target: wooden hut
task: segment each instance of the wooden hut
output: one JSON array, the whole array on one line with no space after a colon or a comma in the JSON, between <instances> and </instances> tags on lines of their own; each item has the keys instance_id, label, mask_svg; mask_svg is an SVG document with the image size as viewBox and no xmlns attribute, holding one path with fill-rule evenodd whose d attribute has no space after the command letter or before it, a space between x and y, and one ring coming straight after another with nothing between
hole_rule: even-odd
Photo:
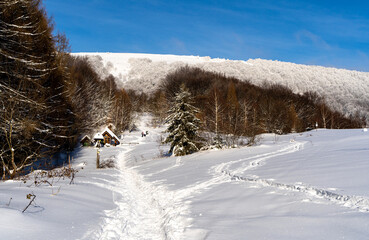
<instances>
[{"instance_id":1,"label":"wooden hut","mask_svg":"<svg viewBox=\"0 0 369 240\"><path fill-rule=\"evenodd\" d=\"M86 147L88 146L92 146L93 144L93 143L88 135L85 135L81 140L80 142L82 146Z\"/></svg>"},{"instance_id":2,"label":"wooden hut","mask_svg":"<svg viewBox=\"0 0 369 240\"><path fill-rule=\"evenodd\" d=\"M104 144L109 144L115 146L120 144L120 140L119 139L109 128L105 128L103 132L102 131L102 135L104 139Z\"/></svg>"}]
</instances>

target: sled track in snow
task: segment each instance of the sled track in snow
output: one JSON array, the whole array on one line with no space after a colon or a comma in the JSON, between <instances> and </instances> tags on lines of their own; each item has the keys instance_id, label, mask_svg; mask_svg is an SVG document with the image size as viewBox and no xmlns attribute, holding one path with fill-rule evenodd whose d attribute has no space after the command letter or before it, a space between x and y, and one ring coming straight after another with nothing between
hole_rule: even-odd
<instances>
[{"instance_id":1,"label":"sled track in snow","mask_svg":"<svg viewBox=\"0 0 369 240\"><path fill-rule=\"evenodd\" d=\"M262 154L225 163L220 164L214 167L211 171L215 171L218 174L225 175L229 177L231 181L242 181L257 184L264 187L273 187L282 190L292 191L304 193L308 195L312 196L316 198L323 198L338 205L357 210L361 212L369 212L369 198L360 196L356 196L342 195L329 191L322 189L301 185L288 184L278 183L270 180L262 179L255 177L244 177L239 175L244 173L248 170L264 165L265 160L279 156L291 153L298 151L303 148L304 143L295 143L291 145L271 153ZM251 161L245 166L240 167L231 172L228 168L233 164L245 161Z\"/></svg>"}]
</instances>

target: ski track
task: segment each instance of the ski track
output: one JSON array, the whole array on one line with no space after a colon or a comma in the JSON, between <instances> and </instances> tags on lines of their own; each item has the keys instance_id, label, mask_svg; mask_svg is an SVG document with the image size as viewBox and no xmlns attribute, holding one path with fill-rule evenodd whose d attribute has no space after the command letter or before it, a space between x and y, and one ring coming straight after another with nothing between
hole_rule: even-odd
<instances>
[{"instance_id":1,"label":"ski track","mask_svg":"<svg viewBox=\"0 0 369 240\"><path fill-rule=\"evenodd\" d=\"M303 147L306 142L301 143L297 142L274 152L262 154L225 163L217 165L209 170L212 172L222 176L228 176L230 181L240 181L258 184L259 186L276 188L282 190L300 192L315 198L323 198L335 204L362 212L369 212L369 198L361 196L352 196L339 194L323 189L302 185L304 184L289 184L279 183L265 179L260 179L258 176L248 177L239 176L248 170L259 167L265 164L265 160L298 151L303 148ZM232 171L229 170L230 166L234 164L252 160L246 166L244 165Z\"/></svg>"}]
</instances>

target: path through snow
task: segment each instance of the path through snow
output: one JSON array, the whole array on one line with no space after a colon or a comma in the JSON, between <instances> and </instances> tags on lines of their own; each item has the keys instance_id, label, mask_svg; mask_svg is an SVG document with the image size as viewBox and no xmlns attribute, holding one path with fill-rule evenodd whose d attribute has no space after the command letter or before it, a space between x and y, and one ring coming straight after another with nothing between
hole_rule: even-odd
<instances>
[{"instance_id":1,"label":"path through snow","mask_svg":"<svg viewBox=\"0 0 369 240\"><path fill-rule=\"evenodd\" d=\"M114 209L105 211L105 216L99 229L86 233L83 239L99 239L104 240L109 239L140 240L170 240L185 239L184 236L186 228L190 223L190 219L185 217L189 211L189 204L183 203L183 198L187 196L167 189L165 185L154 182L149 182L132 167L126 165L137 145L131 145L127 150L123 150L117 157L119 172L118 181L113 181L107 182L105 187L111 189L114 195L114 203L118 206ZM134 142L141 144L145 144L144 138L140 137L138 133Z\"/></svg>"},{"instance_id":2,"label":"path through snow","mask_svg":"<svg viewBox=\"0 0 369 240\"><path fill-rule=\"evenodd\" d=\"M142 176L137 173L134 169L126 166L125 161L129 153L123 152L119 157L121 174L115 190L117 196L115 200L117 208L106 213L107 217L102 227L98 239L179 239L185 228L185 220L182 216L171 210L178 207L172 193L163 186L156 186L144 180Z\"/></svg>"}]
</instances>

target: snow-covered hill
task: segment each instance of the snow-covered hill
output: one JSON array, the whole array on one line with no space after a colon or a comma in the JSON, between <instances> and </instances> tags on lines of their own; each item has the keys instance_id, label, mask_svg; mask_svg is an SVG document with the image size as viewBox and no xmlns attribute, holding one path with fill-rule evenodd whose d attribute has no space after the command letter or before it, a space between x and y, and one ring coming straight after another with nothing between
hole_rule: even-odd
<instances>
[{"instance_id":1,"label":"snow-covered hill","mask_svg":"<svg viewBox=\"0 0 369 240\"><path fill-rule=\"evenodd\" d=\"M75 151L73 167L79 170L72 185L69 179L48 179L52 185L45 183L35 187L33 174L28 181L8 181L0 183L0 238L10 240L21 239L58 240L64 239L113 240L120 239L137 240L150 239L154 240L251 239L333 239L350 239L361 240L368 239L369 231L369 161L369 132L361 129L349 130L320 130L279 136L265 134L257 146L234 149L204 151L181 157L160 157L160 150L167 150L169 146L159 146L159 140L164 128L150 128L151 117L146 115L138 125L139 130L125 134L120 147L102 147L101 160L115 159L117 169L95 169L96 148L82 148ZM22 211L29 202L26 196L29 192L37 196L34 203L23 214ZM141 137L141 130L150 132L146 137Z\"/></svg>"},{"instance_id":2,"label":"snow-covered hill","mask_svg":"<svg viewBox=\"0 0 369 240\"><path fill-rule=\"evenodd\" d=\"M218 72L244 80L248 80L257 85L262 85L265 81L277 83L284 85L292 89L296 93L303 93L309 91L317 92L320 95L325 97L327 104L336 110L348 115L358 113L365 114L369 120L369 73L340 69L317 66L312 66L276 61L257 59L250 59L246 61L239 61L206 57L148 54L114 53L74 53L74 55L83 56L88 56L90 60L102 77L112 74L118 79L118 85L130 89L146 92L153 92L159 85L161 80L169 73L181 66L187 65L199 67L206 70Z\"/></svg>"}]
</instances>

